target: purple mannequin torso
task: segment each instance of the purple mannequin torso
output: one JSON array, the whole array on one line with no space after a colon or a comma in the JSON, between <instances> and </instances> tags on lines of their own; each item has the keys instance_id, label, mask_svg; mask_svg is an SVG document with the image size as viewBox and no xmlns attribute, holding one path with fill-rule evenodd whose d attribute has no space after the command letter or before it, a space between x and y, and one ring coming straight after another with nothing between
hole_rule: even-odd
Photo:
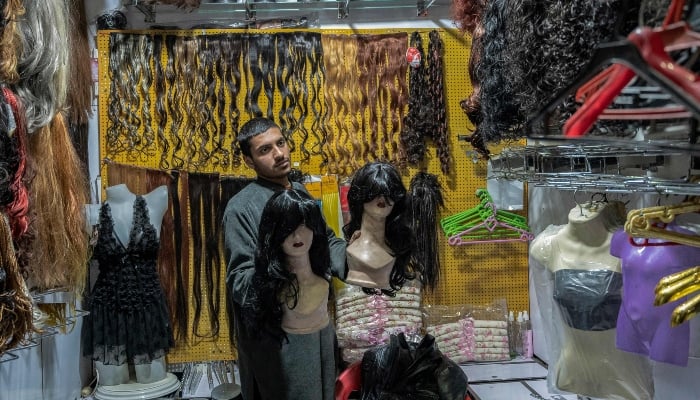
<instances>
[{"instance_id":1,"label":"purple mannequin torso","mask_svg":"<svg viewBox=\"0 0 700 400\"><path fill-rule=\"evenodd\" d=\"M686 299L682 299L659 306L654 306L654 289L661 278L697 265L700 261L700 247L681 245L636 246L631 243L625 230L619 230L612 237L610 254L621 259L623 283L623 297L617 323L616 345L618 349L645 355L653 360L686 367L688 361L689 329L688 323L672 328L670 322L672 313L676 306ZM649 243L662 242L664 240L649 239ZM681 229L668 227L677 231Z\"/></svg>"}]
</instances>

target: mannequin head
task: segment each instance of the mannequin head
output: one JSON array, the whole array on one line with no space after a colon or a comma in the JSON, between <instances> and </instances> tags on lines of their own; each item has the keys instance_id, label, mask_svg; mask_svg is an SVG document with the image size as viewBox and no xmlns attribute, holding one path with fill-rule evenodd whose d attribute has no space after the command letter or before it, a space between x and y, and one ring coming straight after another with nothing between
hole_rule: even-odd
<instances>
[{"instance_id":1,"label":"mannequin head","mask_svg":"<svg viewBox=\"0 0 700 400\"><path fill-rule=\"evenodd\" d=\"M263 330L281 341L286 336L281 327L283 312L281 297L283 293L286 297L286 303L294 306L298 300L299 286L295 273L290 272L287 260L288 256L298 257L300 250L307 249L311 268L314 274L330 280L330 253L325 227L320 208L315 200L305 192L293 189L278 191L269 200L263 210L259 229L258 242L255 258L255 274L253 280L253 293L249 304L244 305L245 311L243 319L251 332ZM302 246L294 245L303 242Z\"/></svg>"},{"instance_id":2,"label":"mannequin head","mask_svg":"<svg viewBox=\"0 0 700 400\"><path fill-rule=\"evenodd\" d=\"M373 162L365 165L358 170L353 177L348 194L348 202L351 220L343 228L344 236L349 240L356 231L361 230L363 218L371 216L375 219L385 218L384 227L384 241L391 251L395 259L389 278L390 287L394 290L399 290L405 281L415 278L415 272L420 272L414 262L413 252L415 240L415 236L409 225L410 217L410 211L407 200L407 191L397 170L393 165L383 162Z\"/></svg>"}]
</instances>

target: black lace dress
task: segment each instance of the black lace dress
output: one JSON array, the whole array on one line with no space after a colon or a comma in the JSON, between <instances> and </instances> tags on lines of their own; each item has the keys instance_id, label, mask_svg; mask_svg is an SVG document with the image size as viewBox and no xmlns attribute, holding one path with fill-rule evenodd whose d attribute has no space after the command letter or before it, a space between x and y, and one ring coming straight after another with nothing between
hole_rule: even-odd
<instances>
[{"instance_id":1,"label":"black lace dress","mask_svg":"<svg viewBox=\"0 0 700 400\"><path fill-rule=\"evenodd\" d=\"M174 344L173 336L163 292L157 273L156 266L159 242L154 226L150 222L146 201L142 196L137 196L134 205L134 216L128 244L124 245L113 231L114 224L109 204L105 203L101 207L99 225L99 236L92 256L99 264L99 275L93 288L86 300L86 307L90 314L84 319L82 332L83 350L84 355L108 365L121 365L127 362L135 364L145 364L165 355Z\"/></svg>"}]
</instances>

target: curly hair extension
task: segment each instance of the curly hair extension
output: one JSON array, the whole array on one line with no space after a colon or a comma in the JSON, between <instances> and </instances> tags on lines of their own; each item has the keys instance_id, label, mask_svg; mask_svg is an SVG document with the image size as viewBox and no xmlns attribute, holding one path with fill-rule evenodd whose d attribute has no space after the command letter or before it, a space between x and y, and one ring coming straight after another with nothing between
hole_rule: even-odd
<instances>
[{"instance_id":1,"label":"curly hair extension","mask_svg":"<svg viewBox=\"0 0 700 400\"><path fill-rule=\"evenodd\" d=\"M107 103L107 114L108 118L105 139L106 137L106 151L108 156L112 156L126 151L127 146L122 143L121 132L125 130L125 123L123 107L121 90L121 86L116 82L121 79L119 67L120 55L123 51L121 48L126 45L125 40L127 35L119 33L111 33L109 37L109 55L108 72L110 85L109 96Z\"/></svg>"},{"instance_id":2,"label":"curly hair extension","mask_svg":"<svg viewBox=\"0 0 700 400\"><path fill-rule=\"evenodd\" d=\"M294 309L298 303L300 294L300 283L295 273L290 271L283 245L286 238L302 225L310 229L313 236L308 250L311 270L317 276L329 281L330 252L322 214L314 199L305 192L292 189L275 193L266 204L261 217L260 231L258 235L258 244L255 254L255 269L252 288L251 301L243 305L241 319L246 330L252 335L263 333L278 340L281 347L287 335L282 328L283 307Z\"/></svg>"},{"instance_id":3,"label":"curly hair extension","mask_svg":"<svg viewBox=\"0 0 700 400\"><path fill-rule=\"evenodd\" d=\"M142 154L141 137L139 130L142 124L141 117L141 96L139 96L139 85L142 67L142 63L137 61L132 61L131 57L138 57L138 35L134 34L126 35L124 45L120 47L117 56L117 70L120 77L116 82L112 81L120 86L119 92L123 95L119 100L124 111L124 128L121 134L125 135L125 147L126 157L131 161L136 161L140 159Z\"/></svg>"},{"instance_id":4,"label":"curly hair extension","mask_svg":"<svg viewBox=\"0 0 700 400\"><path fill-rule=\"evenodd\" d=\"M56 288L68 288L74 290L79 296L83 291L87 276L88 248L88 237L84 230L86 225L83 208L88 202L88 186L78 157L72 145L63 115L58 113L51 124L43 127L30 136L28 144L28 154L34 167L34 173L28 185L30 197L30 205L35 211L36 238L33 242L30 267L30 282L40 290Z\"/></svg>"},{"instance_id":5,"label":"curly hair extension","mask_svg":"<svg viewBox=\"0 0 700 400\"><path fill-rule=\"evenodd\" d=\"M0 355L24 341L28 334L34 331L32 305L32 301L19 269L8 222L5 215L0 215Z\"/></svg>"},{"instance_id":6,"label":"curly hair extension","mask_svg":"<svg viewBox=\"0 0 700 400\"><path fill-rule=\"evenodd\" d=\"M167 61L165 70L167 100L167 115L170 116L170 136L173 147L170 165L175 169L182 169L185 164L185 160L179 154L183 146L183 143L179 133L184 119L184 114L180 107L179 102L183 94L179 82L179 77L184 49L183 38L175 35L166 35L165 41L166 45Z\"/></svg>"},{"instance_id":7,"label":"curly hair extension","mask_svg":"<svg viewBox=\"0 0 700 400\"><path fill-rule=\"evenodd\" d=\"M223 75L223 80L230 99L226 119L230 120L231 143L232 165L235 168L239 168L242 163L242 159L241 154L235 139L238 133L240 116L240 109L238 103L239 94L241 86L241 64L243 40L244 35L236 34L228 34L223 37L221 42L222 58L224 62L219 64L225 64L225 71Z\"/></svg>"},{"instance_id":8,"label":"curly hair extension","mask_svg":"<svg viewBox=\"0 0 700 400\"><path fill-rule=\"evenodd\" d=\"M252 84L249 88L246 101L246 109L251 117L259 117L263 116L261 108L259 106L259 98L261 90L263 88L268 102L266 115L268 119L273 119L274 93L274 76L275 54L274 35L270 34L253 34L248 36L247 41L248 46L247 69L247 79L252 79Z\"/></svg>"},{"instance_id":9,"label":"curly hair extension","mask_svg":"<svg viewBox=\"0 0 700 400\"><path fill-rule=\"evenodd\" d=\"M334 91L335 101L338 113L336 117L336 125L338 129L335 144L335 150L338 155L339 165L339 173L347 176L359 167L359 158L361 143L358 141L362 108L361 95L356 88L359 81L356 76L356 67L353 61L357 59L359 48L358 35L343 35L341 40L340 57L342 63L338 70L340 79Z\"/></svg>"},{"instance_id":10,"label":"curly hair extension","mask_svg":"<svg viewBox=\"0 0 700 400\"><path fill-rule=\"evenodd\" d=\"M348 241L356 231L360 230L364 211L364 204L380 196L387 198L394 202L393 207L385 222L385 241L396 259L390 275L390 286L393 291L398 291L407 280L411 280L423 272L422 266L417 264L417 260L412 254L415 248L415 237L411 231L410 220L410 208L407 192L398 170L391 164L384 162L371 162L361 167L353 176L348 194L348 201L351 219L342 229L345 237Z\"/></svg>"},{"instance_id":11,"label":"curly hair extension","mask_svg":"<svg viewBox=\"0 0 700 400\"><path fill-rule=\"evenodd\" d=\"M417 49L420 56L420 60L417 67L412 67L409 71L409 84L408 111L404 119L399 139L408 163L414 165L418 164L424 160L426 148L424 138L426 136L430 136L429 128L431 119L425 75L425 53L423 48L421 34L415 30L411 35L410 40L410 46Z\"/></svg>"},{"instance_id":12,"label":"curly hair extension","mask_svg":"<svg viewBox=\"0 0 700 400\"><path fill-rule=\"evenodd\" d=\"M437 148L436 152L440 161L441 169L442 173L446 175L450 173L450 167L452 160L449 145L449 136L447 121L444 82L444 74L442 61L443 53L443 44L438 31L434 30L429 33L429 40L428 52L429 56L428 73L428 86L433 105L434 122L435 121L432 138L435 143Z\"/></svg>"},{"instance_id":13,"label":"curly hair extension","mask_svg":"<svg viewBox=\"0 0 700 400\"><path fill-rule=\"evenodd\" d=\"M322 169L328 162L328 156L323 150L328 134L326 125L327 117L327 109L324 105L321 94L325 72L323 61L323 50L321 34L309 32L305 35L309 46L308 51L308 55L310 67L310 77L311 99L310 106L313 114L313 118L310 132L316 140L311 149L311 153L321 157L321 164Z\"/></svg>"},{"instance_id":14,"label":"curly hair extension","mask_svg":"<svg viewBox=\"0 0 700 400\"><path fill-rule=\"evenodd\" d=\"M361 122L362 142L363 147L362 154L362 158L365 163L378 159L377 151L378 133L377 134L378 127L376 119L376 100L377 96L376 73L376 63L372 58L376 55L372 52L370 36L366 35L358 37L358 50L357 61L359 73L358 84L360 88L360 103L362 111L366 110L368 114L362 116Z\"/></svg>"},{"instance_id":15,"label":"curly hair extension","mask_svg":"<svg viewBox=\"0 0 700 400\"><path fill-rule=\"evenodd\" d=\"M14 201L15 195L12 186L19 167L20 161L18 138L14 133L16 129L16 120L8 100L4 94L4 87L0 99L0 208L4 210L7 207Z\"/></svg>"},{"instance_id":16,"label":"curly hair extension","mask_svg":"<svg viewBox=\"0 0 700 400\"><path fill-rule=\"evenodd\" d=\"M48 125L53 119L55 114L65 107L70 47L65 45L65 40L68 36L67 32L68 22L68 11L64 0L23 0L23 6L26 11L24 18L18 20L18 27L21 33L21 53L18 60L17 70L20 78L15 85L14 89L25 108L27 116L27 128L30 135L40 127Z\"/></svg>"},{"instance_id":17,"label":"curly hair extension","mask_svg":"<svg viewBox=\"0 0 700 400\"><path fill-rule=\"evenodd\" d=\"M199 168L206 165L212 159L212 153L207 149L210 147L215 148L215 143L214 139L216 128L214 121L213 112L215 108L215 88L216 82L213 77L212 42L207 35L200 35L195 38L198 47L190 49L193 57L193 73L198 78L193 82L199 86L191 85L190 92L194 91L197 94L194 97L194 109L197 117L195 125L195 129L192 136L199 136L199 145L196 146L196 152L198 155L198 159L195 165ZM218 159L213 161L218 164Z\"/></svg>"},{"instance_id":18,"label":"curly hair extension","mask_svg":"<svg viewBox=\"0 0 700 400\"><path fill-rule=\"evenodd\" d=\"M452 0L452 12L453 20L462 33L472 33L481 23L481 17L486 6L486 0Z\"/></svg>"},{"instance_id":19,"label":"curly hair extension","mask_svg":"<svg viewBox=\"0 0 700 400\"><path fill-rule=\"evenodd\" d=\"M420 279L423 285L432 291L438 283L441 269L440 256L437 227L439 222L437 216L438 210L444 206L442 191L437 176L424 172L419 172L411 179L408 194L412 216L411 223L416 236L416 242L415 257L419 260L418 264L424 266Z\"/></svg>"},{"instance_id":20,"label":"curly hair extension","mask_svg":"<svg viewBox=\"0 0 700 400\"><path fill-rule=\"evenodd\" d=\"M159 169L169 169L168 155L170 148L170 144L165 134L165 130L168 122L168 115L165 107L166 85L164 68L162 60L163 35L153 35L153 42L154 66L154 74L153 83L155 95L155 114L154 119L157 127L156 134L156 140L160 153Z\"/></svg>"},{"instance_id":21,"label":"curly hair extension","mask_svg":"<svg viewBox=\"0 0 700 400\"><path fill-rule=\"evenodd\" d=\"M0 119L0 125L12 118L14 123L14 132L0 128L0 134L15 143L8 143L7 147L3 146L3 160L9 167L7 171L14 171L14 176L8 176L8 182L12 197L8 203L4 201L5 196L2 196L2 202L0 206L5 207L9 220L13 239L17 240L29 231L29 195L24 181L25 177L27 158L27 136L24 110L14 93L9 88L3 87L2 92L11 113L6 119ZM3 182L2 188L6 187Z\"/></svg>"},{"instance_id":22,"label":"curly hair extension","mask_svg":"<svg viewBox=\"0 0 700 400\"><path fill-rule=\"evenodd\" d=\"M24 14L25 10L21 0L2 0L0 3L0 82L7 84L16 84L20 77L17 68L19 55L22 51L22 42L19 29L17 25L18 18Z\"/></svg>"},{"instance_id":23,"label":"curly hair extension","mask_svg":"<svg viewBox=\"0 0 700 400\"><path fill-rule=\"evenodd\" d=\"M71 64L68 69L70 88L67 92L66 106L69 125L86 125L92 113L92 73L90 51L88 40L88 26L84 1L78 0L67 0L70 16L70 44L71 54L69 60Z\"/></svg>"}]
</instances>

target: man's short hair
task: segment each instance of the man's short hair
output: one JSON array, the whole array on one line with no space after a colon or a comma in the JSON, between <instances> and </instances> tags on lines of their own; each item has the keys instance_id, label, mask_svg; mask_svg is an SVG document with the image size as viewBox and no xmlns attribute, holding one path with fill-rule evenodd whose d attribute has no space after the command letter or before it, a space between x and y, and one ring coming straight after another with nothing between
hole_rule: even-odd
<instances>
[{"instance_id":1,"label":"man's short hair","mask_svg":"<svg viewBox=\"0 0 700 400\"><path fill-rule=\"evenodd\" d=\"M249 157L251 156L250 143L250 139L272 128L280 128L275 122L270 119L263 117L256 117L246 122L240 129L237 136L237 141L242 154Z\"/></svg>"}]
</instances>

